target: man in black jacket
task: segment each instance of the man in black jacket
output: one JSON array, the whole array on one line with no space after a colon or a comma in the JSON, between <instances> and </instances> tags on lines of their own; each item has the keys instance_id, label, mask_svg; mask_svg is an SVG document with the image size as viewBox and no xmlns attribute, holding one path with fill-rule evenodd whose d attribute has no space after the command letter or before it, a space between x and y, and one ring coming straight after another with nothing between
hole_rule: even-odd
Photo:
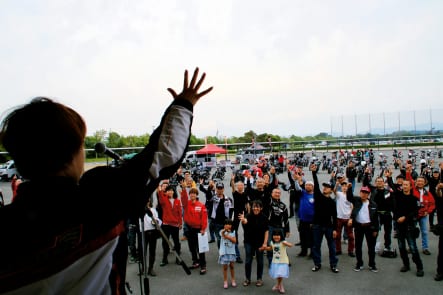
<instances>
[{"instance_id":1,"label":"man in black jacket","mask_svg":"<svg viewBox=\"0 0 443 295\"><path fill-rule=\"evenodd\" d=\"M403 265L400 271L402 272L406 272L410 270L410 266L408 254L406 248L406 242L407 242L412 255L412 260L416 265L417 269L416 276L421 277L424 275L423 266L416 243L417 233L418 229L416 223L419 207L419 201L413 194L411 185L408 180L404 180L402 187L404 189L400 192L396 192L394 199L393 217L396 224L398 243L399 250L403 263ZM413 167L409 164L406 169L406 174L411 173Z\"/></svg>"},{"instance_id":2,"label":"man in black jacket","mask_svg":"<svg viewBox=\"0 0 443 295\"><path fill-rule=\"evenodd\" d=\"M354 226L355 234L355 246L357 262L354 272L363 269L362 249L363 239L366 238L369 260L369 269L373 272L377 272L375 260L375 246L379 228L377 205L374 201L369 198L371 191L369 187L362 187L360 190L360 196L353 198L353 208L351 217L348 223L349 226ZM348 187L348 192L352 191ZM346 195L349 196L349 193Z\"/></svg>"},{"instance_id":3,"label":"man in black jacket","mask_svg":"<svg viewBox=\"0 0 443 295\"><path fill-rule=\"evenodd\" d=\"M392 241L391 239L393 223L392 216L393 199L389 190L385 187L385 183L383 177L377 177L375 180L375 186L372 186L369 182L369 172L365 172L363 180L363 186L368 186L371 190L371 199L374 200L377 205L380 223L380 229L382 225L384 229L384 252L392 251L391 246Z\"/></svg>"},{"instance_id":4,"label":"man in black jacket","mask_svg":"<svg viewBox=\"0 0 443 295\"><path fill-rule=\"evenodd\" d=\"M313 232L313 244L312 251L314 263L313 272L318 272L321 268L321 247L323 236L325 236L329 250L329 260L331 271L335 273L340 272L337 268L338 259L336 255L335 240L337 234L336 230L337 226L337 214L336 205L333 199L331 199L332 189L332 184L328 182L323 183L323 191L320 191L318 178L317 175L317 166L313 164L309 167L312 172L314 183L314 215L312 228Z\"/></svg>"}]
</instances>

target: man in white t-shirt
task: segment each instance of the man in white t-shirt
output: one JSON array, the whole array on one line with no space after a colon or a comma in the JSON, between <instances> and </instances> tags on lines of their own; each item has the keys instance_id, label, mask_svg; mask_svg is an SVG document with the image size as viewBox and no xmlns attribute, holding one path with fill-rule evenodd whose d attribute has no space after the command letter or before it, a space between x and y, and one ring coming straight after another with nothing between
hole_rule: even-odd
<instances>
[{"instance_id":1,"label":"man in white t-shirt","mask_svg":"<svg viewBox=\"0 0 443 295\"><path fill-rule=\"evenodd\" d=\"M352 200L352 187L349 192L350 196L347 196L348 188L348 184L345 180L340 183L337 182L335 187L334 192L336 196L337 220L337 237L335 241L336 243L336 255L342 254L341 245L341 240L342 228L346 231L348 239L348 255L351 257L355 257L354 250L355 245L354 242L354 234L352 226L348 226L348 222L350 218L352 211L353 207ZM338 190L338 186L340 186L341 190Z\"/></svg>"}]
</instances>

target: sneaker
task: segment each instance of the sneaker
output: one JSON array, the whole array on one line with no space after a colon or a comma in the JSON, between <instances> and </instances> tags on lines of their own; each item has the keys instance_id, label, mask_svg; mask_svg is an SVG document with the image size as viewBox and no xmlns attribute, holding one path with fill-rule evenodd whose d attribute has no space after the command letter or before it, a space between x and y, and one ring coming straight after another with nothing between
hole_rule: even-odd
<instances>
[{"instance_id":1,"label":"sneaker","mask_svg":"<svg viewBox=\"0 0 443 295\"><path fill-rule=\"evenodd\" d=\"M418 269L416 273L416 276L419 277L423 277L424 275L424 271L422 269Z\"/></svg>"},{"instance_id":2,"label":"sneaker","mask_svg":"<svg viewBox=\"0 0 443 295\"><path fill-rule=\"evenodd\" d=\"M256 283L256 286L259 287L263 286L263 282L262 279L258 279Z\"/></svg>"},{"instance_id":3,"label":"sneaker","mask_svg":"<svg viewBox=\"0 0 443 295\"><path fill-rule=\"evenodd\" d=\"M410 270L410 267L408 266L404 266L406 265L402 266L402 269L401 267L400 272L406 272Z\"/></svg>"},{"instance_id":4,"label":"sneaker","mask_svg":"<svg viewBox=\"0 0 443 295\"><path fill-rule=\"evenodd\" d=\"M363 266L359 266L357 264L353 270L357 272L361 271L362 269L363 271Z\"/></svg>"},{"instance_id":5,"label":"sneaker","mask_svg":"<svg viewBox=\"0 0 443 295\"><path fill-rule=\"evenodd\" d=\"M315 265L311 270L314 272L316 272L320 270L321 268L321 266L319 265Z\"/></svg>"},{"instance_id":6,"label":"sneaker","mask_svg":"<svg viewBox=\"0 0 443 295\"><path fill-rule=\"evenodd\" d=\"M130 256L129 261L129 263L137 263L138 262L136 258L134 256Z\"/></svg>"},{"instance_id":7,"label":"sneaker","mask_svg":"<svg viewBox=\"0 0 443 295\"><path fill-rule=\"evenodd\" d=\"M369 270L372 272L377 273L378 271L377 267L375 266L371 266L373 267L369 267Z\"/></svg>"},{"instance_id":8,"label":"sneaker","mask_svg":"<svg viewBox=\"0 0 443 295\"><path fill-rule=\"evenodd\" d=\"M442 281L443 279L443 274L442 273L438 273L434 276L434 280L437 281Z\"/></svg>"},{"instance_id":9,"label":"sneaker","mask_svg":"<svg viewBox=\"0 0 443 295\"><path fill-rule=\"evenodd\" d=\"M349 252L348 255L350 257L355 257L355 256L354 252Z\"/></svg>"},{"instance_id":10,"label":"sneaker","mask_svg":"<svg viewBox=\"0 0 443 295\"><path fill-rule=\"evenodd\" d=\"M427 255L431 255L430 251L428 249L424 249L423 252L423 254Z\"/></svg>"},{"instance_id":11,"label":"sneaker","mask_svg":"<svg viewBox=\"0 0 443 295\"><path fill-rule=\"evenodd\" d=\"M250 285L251 283L251 281L247 279L243 282L243 286L245 286L245 287Z\"/></svg>"},{"instance_id":12,"label":"sneaker","mask_svg":"<svg viewBox=\"0 0 443 295\"><path fill-rule=\"evenodd\" d=\"M331 267L331 271L334 273L339 273L339 270L335 267Z\"/></svg>"},{"instance_id":13,"label":"sneaker","mask_svg":"<svg viewBox=\"0 0 443 295\"><path fill-rule=\"evenodd\" d=\"M153 276L151 277L155 277L157 275L155 271L151 269L152 270L148 270L148 275Z\"/></svg>"},{"instance_id":14,"label":"sneaker","mask_svg":"<svg viewBox=\"0 0 443 295\"><path fill-rule=\"evenodd\" d=\"M211 240L207 243L214 243L215 241L216 240Z\"/></svg>"}]
</instances>

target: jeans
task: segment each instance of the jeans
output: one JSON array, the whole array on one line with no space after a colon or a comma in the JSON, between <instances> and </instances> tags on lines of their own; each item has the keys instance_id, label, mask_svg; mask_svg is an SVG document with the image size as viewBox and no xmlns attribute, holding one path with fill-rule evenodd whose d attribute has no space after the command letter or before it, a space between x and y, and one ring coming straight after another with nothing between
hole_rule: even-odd
<instances>
[{"instance_id":1,"label":"jeans","mask_svg":"<svg viewBox=\"0 0 443 295\"><path fill-rule=\"evenodd\" d=\"M220 248L220 244L221 240L220 232L224 227L224 225L222 224L216 224L214 221L213 224L215 234L217 241L217 245L218 249Z\"/></svg>"},{"instance_id":2,"label":"jeans","mask_svg":"<svg viewBox=\"0 0 443 295\"><path fill-rule=\"evenodd\" d=\"M428 216L424 216L419 219L419 225L421 233L422 245L422 250L429 249L428 244L428 224L429 216L427 215Z\"/></svg>"},{"instance_id":3,"label":"jeans","mask_svg":"<svg viewBox=\"0 0 443 295\"><path fill-rule=\"evenodd\" d=\"M338 259L336 255L335 242L333 236L333 229L330 227L319 225L312 225L313 237L313 246L312 251L314 263L317 266L321 266L321 246L324 235L326 239L329 251L329 262L331 267L337 267Z\"/></svg>"},{"instance_id":4,"label":"jeans","mask_svg":"<svg viewBox=\"0 0 443 295\"><path fill-rule=\"evenodd\" d=\"M210 239L211 241L215 241L216 237L215 234L215 230L214 226L215 224L213 219L211 218L209 218L208 221L208 226L210 235Z\"/></svg>"},{"instance_id":5,"label":"jeans","mask_svg":"<svg viewBox=\"0 0 443 295\"><path fill-rule=\"evenodd\" d=\"M355 247L357 262L357 266L362 266L364 265L362 257L362 251L363 239L366 238L367 248L368 248L369 264L370 267L375 267L375 254L376 236L374 237L374 233L373 229L369 226L363 226L357 222L355 225Z\"/></svg>"},{"instance_id":6,"label":"jeans","mask_svg":"<svg viewBox=\"0 0 443 295\"><path fill-rule=\"evenodd\" d=\"M416 243L416 239L413 235L412 230L408 230L408 225L402 225L397 227L398 233L397 235L399 251L404 265L408 267L410 266L408 254L406 248L406 243L408 244L411 252L413 261L416 265L418 270L422 270L423 266L417 247Z\"/></svg>"},{"instance_id":7,"label":"jeans","mask_svg":"<svg viewBox=\"0 0 443 295\"><path fill-rule=\"evenodd\" d=\"M244 244L245 250L245 275L247 280L251 280L252 265L253 257L254 253L256 258L257 264L257 280L262 279L264 263L263 264L264 258L263 251L259 251L258 248L260 247L255 247L250 244L245 242Z\"/></svg>"}]
</instances>

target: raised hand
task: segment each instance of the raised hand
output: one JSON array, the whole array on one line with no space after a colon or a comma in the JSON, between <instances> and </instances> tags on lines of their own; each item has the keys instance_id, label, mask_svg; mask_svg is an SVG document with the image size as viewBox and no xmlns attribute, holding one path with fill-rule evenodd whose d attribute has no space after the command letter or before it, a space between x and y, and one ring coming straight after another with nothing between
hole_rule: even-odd
<instances>
[{"instance_id":1,"label":"raised hand","mask_svg":"<svg viewBox=\"0 0 443 295\"><path fill-rule=\"evenodd\" d=\"M202 84L205 78L206 74L204 72L196 84L198 76L199 70L200 69L196 68L192 77L190 84L189 85L188 78L188 72L186 69L184 75L184 80L183 89L181 93L177 95L177 93L171 88L167 89L175 99L182 99L188 101L194 106L200 98L210 92L213 88L213 86L199 93L198 91Z\"/></svg>"}]
</instances>

